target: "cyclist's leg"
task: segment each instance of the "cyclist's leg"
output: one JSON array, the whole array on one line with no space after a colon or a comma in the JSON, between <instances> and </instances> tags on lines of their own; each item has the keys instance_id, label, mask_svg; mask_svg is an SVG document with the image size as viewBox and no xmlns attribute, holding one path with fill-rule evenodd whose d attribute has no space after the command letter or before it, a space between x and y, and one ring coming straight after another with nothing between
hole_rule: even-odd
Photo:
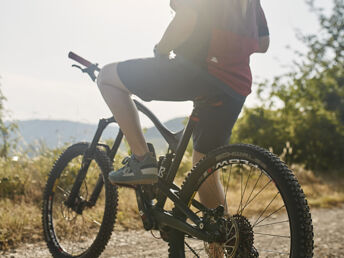
<instances>
[{"instance_id":1,"label":"cyclist's leg","mask_svg":"<svg viewBox=\"0 0 344 258\"><path fill-rule=\"evenodd\" d=\"M123 62L106 65L101 71L97 80L99 88L106 102L120 126L126 138L133 153L138 156L142 156L148 151L147 146L143 137L137 110L130 97L130 93L135 95L146 101L155 100L180 101L191 100L195 98L195 92L204 92L206 88L203 81L196 82L199 71L188 65L183 63L181 59L176 60L172 60L157 58L146 58L144 59L136 59ZM197 91L189 85L197 85Z\"/></svg>"},{"instance_id":2,"label":"cyclist's leg","mask_svg":"<svg viewBox=\"0 0 344 258\"><path fill-rule=\"evenodd\" d=\"M98 86L101 92L103 97L114 116L125 136L130 146L132 151L137 157L141 157L145 155L148 151L147 145L144 139L137 110L130 96L130 93L118 76L117 67L118 63L113 63L108 65L104 66L99 74L97 81Z\"/></svg>"},{"instance_id":3,"label":"cyclist's leg","mask_svg":"<svg viewBox=\"0 0 344 258\"><path fill-rule=\"evenodd\" d=\"M215 208L219 206L220 205L224 205L225 207L224 200L224 193L219 176L219 175L216 171L214 174L209 177L208 177L207 181L203 184L199 190L200 199L202 204L209 208ZM194 166L206 155L195 150L193 150L193 166Z\"/></svg>"},{"instance_id":4,"label":"cyclist's leg","mask_svg":"<svg viewBox=\"0 0 344 258\"><path fill-rule=\"evenodd\" d=\"M149 184L154 183L158 180L157 171L157 162L153 158L148 151L142 134L137 111L130 97L130 92L145 100L166 100L177 101L192 100L199 94L207 94L210 86L198 78L200 71L193 66L187 64L180 59L174 60L159 58L147 58L130 60L116 64L111 64L104 67L101 71L99 77L98 84L104 98L114 115L124 133L133 152L136 156L128 159L124 167L110 173L109 175L111 183L122 184ZM141 159L136 158L141 155Z\"/></svg>"},{"instance_id":5,"label":"cyclist's leg","mask_svg":"<svg viewBox=\"0 0 344 258\"><path fill-rule=\"evenodd\" d=\"M194 144L193 163L196 164L205 154L214 149L229 143L229 140L231 133L233 127L243 106L244 100L238 100L230 96L225 96L222 101L223 105L219 107L206 107L200 115L200 119L199 123L195 129L193 136ZM202 185L199 190L200 201L208 208L215 208L219 205L223 205L227 209L227 204L225 203L224 190L218 173L213 173Z\"/></svg>"}]
</instances>

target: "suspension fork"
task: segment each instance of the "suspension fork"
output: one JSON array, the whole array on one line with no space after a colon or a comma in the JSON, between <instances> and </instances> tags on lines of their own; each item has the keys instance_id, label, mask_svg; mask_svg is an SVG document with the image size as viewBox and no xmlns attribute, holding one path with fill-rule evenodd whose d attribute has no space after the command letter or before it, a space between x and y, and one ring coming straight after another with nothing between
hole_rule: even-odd
<instances>
[{"instance_id":1,"label":"suspension fork","mask_svg":"<svg viewBox=\"0 0 344 258\"><path fill-rule=\"evenodd\" d=\"M91 207L95 205L101 191L104 184L104 181L102 173L100 173L95 187L92 193L88 202L88 206ZM112 148L109 152L108 155L109 157L111 162L112 162L119 148L121 142L123 138L123 134L121 130L119 130L114 144Z\"/></svg>"},{"instance_id":2,"label":"suspension fork","mask_svg":"<svg viewBox=\"0 0 344 258\"><path fill-rule=\"evenodd\" d=\"M78 213L82 212L82 208L80 211L78 196L79 198L79 193L82 183L86 176L87 172L95 153L98 143L103 132L107 125L115 121L113 117L108 119L100 119L97 130L95 135L91 143L89 148L86 150L82 160L82 164L74 183L69 196L65 203L66 206L73 209L77 209ZM103 180L99 178L98 179L96 186L91 196L91 200L95 202L98 197L102 187ZM117 135L120 136L121 132Z\"/></svg>"}]
</instances>

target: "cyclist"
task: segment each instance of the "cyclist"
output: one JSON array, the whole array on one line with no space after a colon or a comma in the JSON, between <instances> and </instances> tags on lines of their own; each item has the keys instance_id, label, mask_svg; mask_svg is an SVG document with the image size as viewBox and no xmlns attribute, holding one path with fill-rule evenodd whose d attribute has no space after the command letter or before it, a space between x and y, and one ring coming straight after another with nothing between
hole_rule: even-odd
<instances>
[{"instance_id":1,"label":"cyclist","mask_svg":"<svg viewBox=\"0 0 344 258\"><path fill-rule=\"evenodd\" d=\"M124 62L108 64L100 72L97 83L103 97L113 114L125 136L134 155L127 159L124 167L110 173L109 178L113 184L152 184L158 181L157 162L149 151L143 136L137 110L131 98L131 93L146 101L156 100L169 101L181 101L194 100L200 97L215 97L222 105L210 105L203 109L193 135L193 164L195 164L212 149L228 143L232 128L238 117L247 96L251 91L252 78L249 63L250 54L257 52L265 53L269 45L269 32L264 13L260 4L260 0L170 0L170 6L176 13L160 41L154 48L155 58L150 58L129 60ZM202 203L210 208L216 207L220 204L224 204L224 193L218 177L215 173L203 185L199 192ZM175 54L175 58L168 58L172 50Z\"/></svg>"}]
</instances>

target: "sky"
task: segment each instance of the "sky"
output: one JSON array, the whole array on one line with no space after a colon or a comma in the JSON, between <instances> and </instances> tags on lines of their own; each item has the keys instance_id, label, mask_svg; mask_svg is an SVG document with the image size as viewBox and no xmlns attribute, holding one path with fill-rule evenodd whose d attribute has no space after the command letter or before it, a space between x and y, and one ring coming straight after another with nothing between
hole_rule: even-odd
<instances>
[{"instance_id":1,"label":"sky","mask_svg":"<svg viewBox=\"0 0 344 258\"><path fill-rule=\"evenodd\" d=\"M174 17L169 5L169 0L61 0L57 1L45 0L0 0L0 77L1 89L7 100L4 105L10 112L8 119L20 120L35 119L50 119L69 120L95 124L100 119L111 115L96 86L86 75L71 67L73 63L67 56L69 51L74 51L89 60L103 65L124 60L152 56L152 48L160 39L169 22ZM286 49L289 45L292 49L305 51L305 47L295 38L295 30L299 29L304 33L316 33L318 29L317 19L309 10L302 0L261 0L270 27L271 43L268 54L254 54L251 58L251 66L255 82L281 74L292 65L293 51ZM192 102L161 102L154 101L143 103L154 112L162 122L173 118L188 115L192 109ZM260 105L253 93L246 100L246 106ZM317 0L320 5L329 8L332 2L328 0ZM151 125L147 119L142 118L143 127Z\"/></svg>"}]
</instances>

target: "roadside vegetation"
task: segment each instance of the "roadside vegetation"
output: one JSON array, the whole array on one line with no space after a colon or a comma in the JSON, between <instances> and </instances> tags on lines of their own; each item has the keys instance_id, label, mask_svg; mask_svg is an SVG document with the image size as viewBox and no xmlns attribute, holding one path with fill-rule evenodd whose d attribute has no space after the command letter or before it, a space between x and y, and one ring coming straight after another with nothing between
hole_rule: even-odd
<instances>
[{"instance_id":1,"label":"roadside vegetation","mask_svg":"<svg viewBox=\"0 0 344 258\"><path fill-rule=\"evenodd\" d=\"M246 109L233 130L232 142L252 143L271 150L278 155L292 168L305 192L311 208L323 207L328 208L341 205L344 201L344 177L343 173L344 145L344 1L334 0L332 12L326 14L315 6L314 1L307 1L311 9L318 17L321 29L317 35L298 35L308 48L308 52L299 55L289 73L278 76L272 81L266 81L259 84L258 95L261 99L262 106ZM4 120L6 113L4 106L4 97L0 90L0 250L5 250L25 242L42 241L41 217L42 193L51 167L64 148L52 150L41 148L33 159L16 149L15 141L9 141L9 132L17 130L15 123L5 125ZM122 230L142 227L137 210L134 192L128 189L120 189L118 220L116 226ZM181 183L185 175L191 168L191 146L189 146L187 154L181 166L177 182ZM115 161L117 166L121 158Z\"/></svg>"},{"instance_id":2,"label":"roadside vegetation","mask_svg":"<svg viewBox=\"0 0 344 258\"><path fill-rule=\"evenodd\" d=\"M58 156L62 149L48 151L33 159L31 158L19 157L18 160L6 159L0 159L0 250L5 250L9 248L14 247L24 242L34 242L43 240L41 220L42 193L50 170L54 161ZM328 208L341 205L344 201L344 178L339 176L335 173L331 173L324 176L316 174L299 166L293 166L293 169L299 180L306 194L309 203L311 207L323 207ZM119 191L119 209L115 228L121 230L142 228L142 223L138 213L134 190L121 188ZM188 168L191 166L191 159L186 158L181 166ZM181 184L185 171L181 171L176 184ZM238 188L238 196L240 196L240 189Z\"/></svg>"}]
</instances>

